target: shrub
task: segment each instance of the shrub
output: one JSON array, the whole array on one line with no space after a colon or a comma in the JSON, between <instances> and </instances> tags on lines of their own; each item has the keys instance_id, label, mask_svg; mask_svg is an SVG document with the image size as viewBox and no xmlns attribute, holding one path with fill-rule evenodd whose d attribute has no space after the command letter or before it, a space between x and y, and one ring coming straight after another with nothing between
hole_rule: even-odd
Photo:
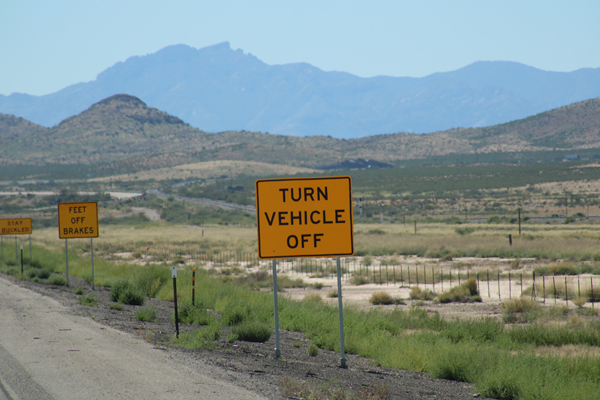
<instances>
[{"instance_id":1,"label":"shrub","mask_svg":"<svg viewBox=\"0 0 600 400\"><path fill-rule=\"evenodd\" d=\"M77 288L74 292L75 294L79 295L83 295L84 293L82 288L81 286Z\"/></svg>"},{"instance_id":2,"label":"shrub","mask_svg":"<svg viewBox=\"0 0 600 400\"><path fill-rule=\"evenodd\" d=\"M513 271L514 270L519 268L520 264L520 259L517 258L512 261L511 260L510 267Z\"/></svg>"},{"instance_id":3,"label":"shrub","mask_svg":"<svg viewBox=\"0 0 600 400\"><path fill-rule=\"evenodd\" d=\"M67 281L65 277L61 275L55 274L53 274L48 278L47 283L50 284L64 286L67 284Z\"/></svg>"},{"instance_id":4,"label":"shrub","mask_svg":"<svg viewBox=\"0 0 600 400\"><path fill-rule=\"evenodd\" d=\"M141 290L132 282L128 280L119 280L112 285L110 295L110 300L113 301L131 305L143 305L145 301L145 297Z\"/></svg>"},{"instance_id":5,"label":"shrub","mask_svg":"<svg viewBox=\"0 0 600 400\"><path fill-rule=\"evenodd\" d=\"M314 357L318 355L319 353L319 348L313 343L311 343L308 347L308 355Z\"/></svg>"},{"instance_id":6,"label":"shrub","mask_svg":"<svg viewBox=\"0 0 600 400\"><path fill-rule=\"evenodd\" d=\"M460 302L466 303L469 302L481 302L482 300L477 289L477 282L475 278L470 278L464 282L460 285L452 288L448 291L443 293L438 296L439 303Z\"/></svg>"},{"instance_id":7,"label":"shrub","mask_svg":"<svg viewBox=\"0 0 600 400\"><path fill-rule=\"evenodd\" d=\"M501 305L502 309L506 312L515 313L520 313L530 311L537 309L537 303L526 297L519 298L514 298L506 301Z\"/></svg>"},{"instance_id":8,"label":"shrub","mask_svg":"<svg viewBox=\"0 0 600 400\"><path fill-rule=\"evenodd\" d=\"M80 299L78 303L82 305L89 306L97 306L97 301L95 297L91 294L88 294Z\"/></svg>"},{"instance_id":9,"label":"shrub","mask_svg":"<svg viewBox=\"0 0 600 400\"><path fill-rule=\"evenodd\" d=\"M475 228L471 227L457 227L455 230L456 233L460 235L465 235L473 233L475 230Z\"/></svg>"},{"instance_id":10,"label":"shrub","mask_svg":"<svg viewBox=\"0 0 600 400\"><path fill-rule=\"evenodd\" d=\"M336 289L332 289L327 293L327 297L332 298L337 298L338 296L338 290Z\"/></svg>"},{"instance_id":11,"label":"shrub","mask_svg":"<svg viewBox=\"0 0 600 400\"><path fill-rule=\"evenodd\" d=\"M534 270L536 275L540 276L545 275L543 276L556 275L578 275L578 270L573 263L564 262L562 263L558 263L543 267L539 267Z\"/></svg>"},{"instance_id":12,"label":"shrub","mask_svg":"<svg viewBox=\"0 0 600 400\"><path fill-rule=\"evenodd\" d=\"M153 307L145 307L138 310L135 315L137 321L157 322L158 320L155 308Z\"/></svg>"},{"instance_id":13,"label":"shrub","mask_svg":"<svg viewBox=\"0 0 600 400\"><path fill-rule=\"evenodd\" d=\"M184 304L178 311L178 316L179 322L184 323L190 324L207 325L211 324L215 319L215 317L209 314L207 310L199 306L195 306L195 307L190 304Z\"/></svg>"},{"instance_id":14,"label":"shrub","mask_svg":"<svg viewBox=\"0 0 600 400\"><path fill-rule=\"evenodd\" d=\"M48 279L51 275L51 271L47 269L41 269L37 271L37 277L40 279Z\"/></svg>"},{"instance_id":15,"label":"shrub","mask_svg":"<svg viewBox=\"0 0 600 400\"><path fill-rule=\"evenodd\" d=\"M224 325L231 326L237 325L242 323L249 319L252 310L249 304L240 300L233 300L228 303L224 310L222 314L221 319Z\"/></svg>"},{"instance_id":16,"label":"shrub","mask_svg":"<svg viewBox=\"0 0 600 400\"><path fill-rule=\"evenodd\" d=\"M253 342L265 342L270 338L272 331L269 325L259 321L247 321L233 327L232 332L238 336L239 340Z\"/></svg>"},{"instance_id":17,"label":"shrub","mask_svg":"<svg viewBox=\"0 0 600 400\"><path fill-rule=\"evenodd\" d=\"M436 295L432 291L428 290L422 291L419 286L414 286L411 290L409 294L410 298L415 300L419 300L423 301L428 300L432 300L434 299Z\"/></svg>"},{"instance_id":18,"label":"shrub","mask_svg":"<svg viewBox=\"0 0 600 400\"><path fill-rule=\"evenodd\" d=\"M303 301L310 302L322 302L323 299L322 298L320 294L316 293L311 293L304 296Z\"/></svg>"},{"instance_id":19,"label":"shrub","mask_svg":"<svg viewBox=\"0 0 600 400\"><path fill-rule=\"evenodd\" d=\"M492 216L488 218L487 221L488 224L496 223L496 224L501 222L501 218L498 216Z\"/></svg>"},{"instance_id":20,"label":"shrub","mask_svg":"<svg viewBox=\"0 0 600 400\"><path fill-rule=\"evenodd\" d=\"M477 281L474 277L470 277L463 283L462 284L469 292L470 296L474 296L479 294L477 286Z\"/></svg>"},{"instance_id":21,"label":"shrub","mask_svg":"<svg viewBox=\"0 0 600 400\"><path fill-rule=\"evenodd\" d=\"M109 305L109 308L112 310L124 311L125 309L124 305L119 303L113 303Z\"/></svg>"},{"instance_id":22,"label":"shrub","mask_svg":"<svg viewBox=\"0 0 600 400\"><path fill-rule=\"evenodd\" d=\"M356 275L351 278L351 284L358 286L363 285L369 283L368 279L365 277L361 275Z\"/></svg>"},{"instance_id":23,"label":"shrub","mask_svg":"<svg viewBox=\"0 0 600 400\"><path fill-rule=\"evenodd\" d=\"M443 256L442 256L440 260L443 261L453 261L453 258L451 253L447 253Z\"/></svg>"},{"instance_id":24,"label":"shrub","mask_svg":"<svg viewBox=\"0 0 600 400\"><path fill-rule=\"evenodd\" d=\"M392 298L388 293L384 291L379 291L381 292L377 292L373 293L369 300L371 304L376 305L388 305L393 303L393 299Z\"/></svg>"}]
</instances>

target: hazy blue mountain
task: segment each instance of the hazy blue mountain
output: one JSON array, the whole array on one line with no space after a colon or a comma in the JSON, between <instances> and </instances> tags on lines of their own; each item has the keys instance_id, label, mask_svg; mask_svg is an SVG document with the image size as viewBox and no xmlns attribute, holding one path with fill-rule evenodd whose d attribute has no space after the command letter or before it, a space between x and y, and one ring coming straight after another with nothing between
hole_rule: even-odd
<instances>
[{"instance_id":1,"label":"hazy blue mountain","mask_svg":"<svg viewBox=\"0 0 600 400\"><path fill-rule=\"evenodd\" d=\"M510 121L586 99L600 97L600 69L583 69L568 73L548 72L512 62L478 62L452 72L438 73L421 78L385 77L362 78L343 72L326 72L305 63L268 65L241 50L232 50L226 42L201 49L195 49L185 45L169 46L153 54L132 57L101 72L94 81L72 85L52 94L37 96L22 94L0 95L0 113L15 115L44 126L51 126L88 108L93 104L114 94L123 93L137 96L150 106L163 110L204 131L215 132L230 130L264 131L287 135L329 135L340 138L353 138L384 133L403 132L426 133L457 127L482 127Z\"/></svg>"}]
</instances>

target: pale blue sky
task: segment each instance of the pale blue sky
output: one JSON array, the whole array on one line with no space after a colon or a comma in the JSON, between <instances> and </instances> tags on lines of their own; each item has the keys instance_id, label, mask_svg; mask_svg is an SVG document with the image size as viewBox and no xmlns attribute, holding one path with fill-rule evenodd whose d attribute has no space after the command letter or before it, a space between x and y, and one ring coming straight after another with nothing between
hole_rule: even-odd
<instances>
[{"instance_id":1,"label":"pale blue sky","mask_svg":"<svg viewBox=\"0 0 600 400\"><path fill-rule=\"evenodd\" d=\"M443 1L435 0L397 1L335 1L317 0L239 1L66 0L5 0L0 3L0 94L19 92L39 95L53 92L73 83L93 80L104 69L131 56L152 53L168 45L183 43L198 48L226 41L235 49L240 48L269 64L307 62L321 69L344 71L364 77L380 75L421 77L435 72L454 70L479 60L516 61L545 70L568 71L586 67L600 67L600 1L508 0Z\"/></svg>"}]
</instances>

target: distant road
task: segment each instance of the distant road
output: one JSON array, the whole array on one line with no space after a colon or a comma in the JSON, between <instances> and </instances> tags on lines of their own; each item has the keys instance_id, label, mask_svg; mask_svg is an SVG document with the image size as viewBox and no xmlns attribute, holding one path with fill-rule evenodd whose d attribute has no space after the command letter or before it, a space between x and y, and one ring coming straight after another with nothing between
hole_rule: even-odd
<instances>
[{"instance_id":1,"label":"distant road","mask_svg":"<svg viewBox=\"0 0 600 400\"><path fill-rule=\"evenodd\" d=\"M55 195L57 192L45 191L19 191L21 192L13 191L8 191L6 192L0 191L0 196L4 196L23 195L31 194L37 196L46 196ZM108 194L112 197L118 199L125 199L137 197L142 196L142 193L132 192L102 192ZM78 194L85 195L95 194L98 192L78 192Z\"/></svg>"},{"instance_id":2,"label":"distant road","mask_svg":"<svg viewBox=\"0 0 600 400\"><path fill-rule=\"evenodd\" d=\"M208 377L199 369L192 369L174 361L169 352L155 348L151 344L131 335L100 324L88 318L71 314L68 309L56 301L0 278L0 400L8 398L12 400L149 399L181 400L204 399L262 399L261 396L227 382Z\"/></svg>"},{"instance_id":3,"label":"distant road","mask_svg":"<svg viewBox=\"0 0 600 400\"><path fill-rule=\"evenodd\" d=\"M178 195L166 194L156 189L151 189L146 192L149 194L161 198L167 198L172 197L179 201L186 201L205 206L215 206L227 210L238 210L253 214L256 214L256 207L252 205L244 205L222 201L203 198L195 198L179 196Z\"/></svg>"}]
</instances>

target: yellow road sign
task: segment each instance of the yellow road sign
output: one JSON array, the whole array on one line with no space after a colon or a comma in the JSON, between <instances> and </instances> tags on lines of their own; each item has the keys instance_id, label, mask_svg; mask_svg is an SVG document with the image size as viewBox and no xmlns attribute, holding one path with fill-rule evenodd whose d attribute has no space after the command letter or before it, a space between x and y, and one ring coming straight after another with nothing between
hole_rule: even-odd
<instances>
[{"instance_id":1,"label":"yellow road sign","mask_svg":"<svg viewBox=\"0 0 600 400\"><path fill-rule=\"evenodd\" d=\"M58 203L58 210L59 238L63 239L74 238L94 238L98 237L98 209L97 202L80 202L76 203Z\"/></svg>"},{"instance_id":2,"label":"yellow road sign","mask_svg":"<svg viewBox=\"0 0 600 400\"><path fill-rule=\"evenodd\" d=\"M352 196L351 177L333 177L277 179L256 180L257 227L258 231L258 254L261 259L306 257L323 257L348 256L354 254L353 232Z\"/></svg>"},{"instance_id":3,"label":"yellow road sign","mask_svg":"<svg viewBox=\"0 0 600 400\"><path fill-rule=\"evenodd\" d=\"M0 235L9 235L28 234L32 233L32 218L14 218L12 219L0 219Z\"/></svg>"}]
</instances>

